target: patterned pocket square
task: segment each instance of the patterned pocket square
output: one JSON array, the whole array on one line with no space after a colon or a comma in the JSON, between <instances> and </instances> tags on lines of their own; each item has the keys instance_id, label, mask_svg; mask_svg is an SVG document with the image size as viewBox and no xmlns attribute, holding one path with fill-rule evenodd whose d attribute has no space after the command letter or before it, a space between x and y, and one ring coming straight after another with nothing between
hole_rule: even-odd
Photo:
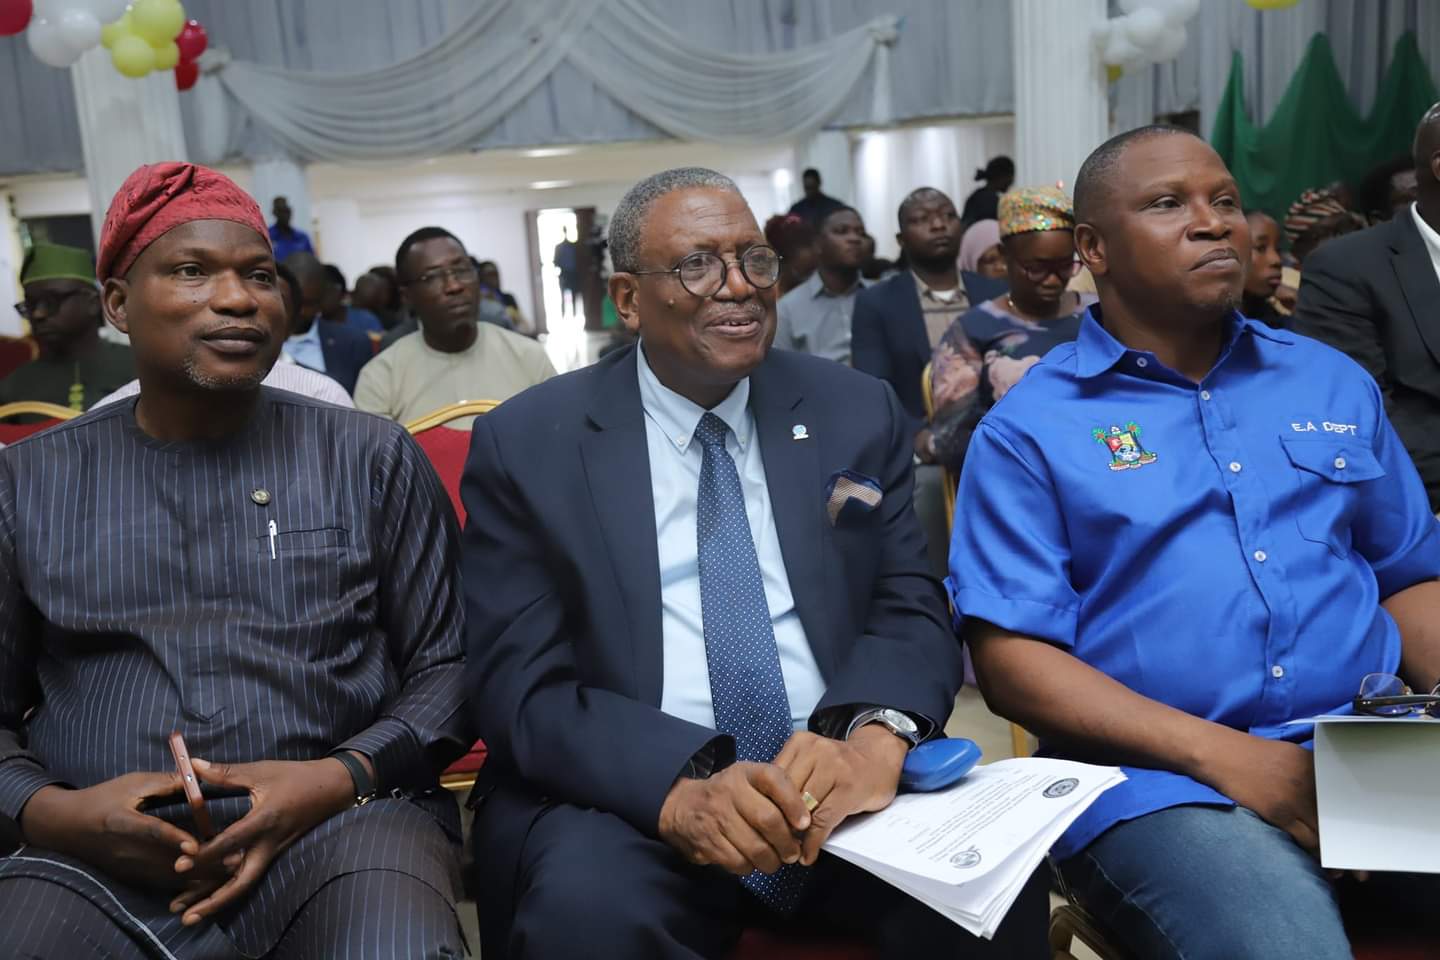
<instances>
[{"instance_id":1,"label":"patterned pocket square","mask_svg":"<svg viewBox=\"0 0 1440 960\"><path fill-rule=\"evenodd\" d=\"M829 482L826 500L827 510L832 526L839 524L842 517L850 518L870 512L882 502L883 494L877 479L845 469L834 473Z\"/></svg>"}]
</instances>

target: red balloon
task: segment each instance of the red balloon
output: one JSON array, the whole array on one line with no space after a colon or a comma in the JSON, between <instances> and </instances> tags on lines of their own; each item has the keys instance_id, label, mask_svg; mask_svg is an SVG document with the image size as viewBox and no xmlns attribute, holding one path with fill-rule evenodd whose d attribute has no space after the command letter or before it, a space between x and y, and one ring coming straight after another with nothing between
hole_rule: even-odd
<instances>
[{"instance_id":1,"label":"red balloon","mask_svg":"<svg viewBox=\"0 0 1440 960\"><path fill-rule=\"evenodd\" d=\"M198 65L192 62L182 62L174 68L177 89L182 92L191 89L196 83L200 73Z\"/></svg>"},{"instance_id":2,"label":"red balloon","mask_svg":"<svg viewBox=\"0 0 1440 960\"><path fill-rule=\"evenodd\" d=\"M199 58L208 47L208 35L204 27L197 20L191 19L185 25L176 38L182 63L191 62Z\"/></svg>"},{"instance_id":3,"label":"red balloon","mask_svg":"<svg viewBox=\"0 0 1440 960\"><path fill-rule=\"evenodd\" d=\"M26 29L33 15L33 0L0 0L0 36L8 36L20 34Z\"/></svg>"}]
</instances>

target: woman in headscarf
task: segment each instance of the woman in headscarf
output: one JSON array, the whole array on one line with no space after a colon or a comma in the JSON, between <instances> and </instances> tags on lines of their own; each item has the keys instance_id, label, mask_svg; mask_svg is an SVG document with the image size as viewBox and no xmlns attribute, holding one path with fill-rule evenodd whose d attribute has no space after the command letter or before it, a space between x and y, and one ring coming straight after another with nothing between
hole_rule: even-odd
<instances>
[{"instance_id":1,"label":"woman in headscarf","mask_svg":"<svg viewBox=\"0 0 1440 960\"><path fill-rule=\"evenodd\" d=\"M979 304L960 317L944 335L932 358L932 392L934 407L931 427L936 460L951 467L959 467L977 421L1050 349L1077 336L1084 313L1097 297L1066 289L1076 270L1073 237L1075 221L1070 197L1056 187L1042 187L1009 192L1000 199L998 230L1009 291Z\"/></svg>"}]
</instances>

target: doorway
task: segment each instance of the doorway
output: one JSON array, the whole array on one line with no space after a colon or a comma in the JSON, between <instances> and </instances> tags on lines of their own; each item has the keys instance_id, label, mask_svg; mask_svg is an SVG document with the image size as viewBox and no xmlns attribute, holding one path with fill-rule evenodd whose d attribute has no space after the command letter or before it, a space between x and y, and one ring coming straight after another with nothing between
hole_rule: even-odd
<instances>
[{"instance_id":1,"label":"doorway","mask_svg":"<svg viewBox=\"0 0 1440 960\"><path fill-rule=\"evenodd\" d=\"M589 362L588 333L602 331L604 288L603 238L597 235L595 207L564 208L541 208L527 213L527 228L532 254L532 289L536 312L537 331L544 333L547 350L558 371L573 370Z\"/></svg>"}]
</instances>

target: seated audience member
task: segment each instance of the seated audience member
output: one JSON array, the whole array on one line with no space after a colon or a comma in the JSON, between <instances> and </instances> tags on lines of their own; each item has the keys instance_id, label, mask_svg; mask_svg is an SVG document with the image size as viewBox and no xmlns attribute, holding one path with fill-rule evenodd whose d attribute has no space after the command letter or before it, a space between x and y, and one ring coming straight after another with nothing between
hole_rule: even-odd
<instances>
[{"instance_id":1,"label":"seated audience member","mask_svg":"<svg viewBox=\"0 0 1440 960\"><path fill-rule=\"evenodd\" d=\"M478 262L479 279L482 289L492 291L504 309L514 331L524 336L533 338L536 334L535 326L522 312L515 297L511 293L503 291L498 266L494 261L488 260Z\"/></svg>"},{"instance_id":2,"label":"seated audience member","mask_svg":"<svg viewBox=\"0 0 1440 960\"><path fill-rule=\"evenodd\" d=\"M261 385L284 390L314 399L349 408L354 406L352 399L339 384L328 376L299 365L282 350ZM301 294L299 283L292 272L283 265L277 265L278 284L283 300L288 331L297 321ZM137 378L99 401L93 407L98 407L136 396L142 387Z\"/></svg>"},{"instance_id":3,"label":"seated audience member","mask_svg":"<svg viewBox=\"0 0 1440 960\"><path fill-rule=\"evenodd\" d=\"M962 215L963 222L968 227L983 221L997 219L999 197L1011 188L1015 177L1015 167L1012 158L1001 155L991 159L985 167L976 171L974 180L983 181L983 185L972 192L966 201Z\"/></svg>"},{"instance_id":4,"label":"seated audience member","mask_svg":"<svg viewBox=\"0 0 1440 960\"><path fill-rule=\"evenodd\" d=\"M1417 200L1418 178L1413 156L1406 155L1395 158L1374 168L1363 177L1355 191L1357 208L1371 225L1386 221L1397 215L1405 212Z\"/></svg>"},{"instance_id":5,"label":"seated audience member","mask_svg":"<svg viewBox=\"0 0 1440 960\"><path fill-rule=\"evenodd\" d=\"M491 322L508 331L515 331L515 325L511 314L505 306L499 289L487 286L482 280L478 286L480 302L491 307L490 311L482 311L479 318L483 322ZM478 278L483 274L481 261L473 256L468 257L475 269Z\"/></svg>"},{"instance_id":6,"label":"seated audience member","mask_svg":"<svg viewBox=\"0 0 1440 960\"><path fill-rule=\"evenodd\" d=\"M481 299L478 273L460 241L440 227L426 227L409 235L398 248L396 266L407 308L418 319L419 331L402 338L374 358L361 373L355 393L356 407L406 423L445 406L468 400L504 400L556 374L542 345L491 323L479 322ZM452 424L468 429L469 419Z\"/></svg>"},{"instance_id":7,"label":"seated audience member","mask_svg":"<svg viewBox=\"0 0 1440 960\"><path fill-rule=\"evenodd\" d=\"M961 464L976 422L1034 365L1056 345L1075 340L1085 311L1097 297L1066 289L1076 271L1073 205L1064 192L1052 186L1010 191L1000 198L998 215L1010 293L983 302L953 322L934 352L932 363L932 393L934 409L929 436L930 449L921 454L955 469Z\"/></svg>"},{"instance_id":8,"label":"seated audience member","mask_svg":"<svg viewBox=\"0 0 1440 960\"><path fill-rule=\"evenodd\" d=\"M1440 170L1440 107L1437 103L1420 121L1414 141L1414 166L1418 179L1419 201L1384 224L1336 241L1312 255L1305 265L1294 323L1295 330L1339 348L1366 369L1379 384L1389 416L1425 483L1432 511L1440 512L1440 312Z\"/></svg>"},{"instance_id":9,"label":"seated audience member","mask_svg":"<svg viewBox=\"0 0 1440 960\"><path fill-rule=\"evenodd\" d=\"M378 317L383 328L388 331L400 323L402 310L399 287L392 267L373 267L357 279L351 295L351 305L369 311Z\"/></svg>"},{"instance_id":10,"label":"seated audience member","mask_svg":"<svg viewBox=\"0 0 1440 960\"><path fill-rule=\"evenodd\" d=\"M0 815L18 820L25 846L0 862L0 922L6 955L27 957L302 958L384 956L460 957L464 948L456 914L459 823L453 799L437 789L437 773L473 741L462 709L463 625L455 526L445 493L420 449L393 423L260 386L283 343L286 322L270 244L259 207L224 176L192 164L166 163L139 168L121 187L105 219L98 268L107 320L131 337L143 388L137 402L107 406L0 452ZM213 840L192 816L167 740L182 731L215 829Z\"/></svg>"},{"instance_id":11,"label":"seated audience member","mask_svg":"<svg viewBox=\"0 0 1440 960\"><path fill-rule=\"evenodd\" d=\"M1045 878L1038 872L992 942L980 941L905 894L818 849L845 817L889 804L908 748L940 730L960 683L961 657L937 582L928 575L910 499L912 461L904 413L886 386L835 363L770 348L778 263L734 183L713 171L691 168L656 173L629 190L610 220L611 297L640 344L536 388L477 421L462 491L469 517L464 556L471 702L491 753L477 785L474 836L483 953L487 958L726 957L744 924L800 921L878 944L884 957L1045 957Z\"/></svg>"},{"instance_id":12,"label":"seated audience member","mask_svg":"<svg viewBox=\"0 0 1440 960\"><path fill-rule=\"evenodd\" d=\"M1351 211L1335 194L1336 187L1307 190L1290 206L1284 226L1291 253L1301 270L1311 252L1335 238L1364 229L1365 223L1361 216Z\"/></svg>"},{"instance_id":13,"label":"seated audience member","mask_svg":"<svg viewBox=\"0 0 1440 960\"><path fill-rule=\"evenodd\" d=\"M780 276L776 286L776 298L782 298L787 293L801 284L814 273L818 260L817 237L813 226L797 214L773 215L765 224L764 233L767 241L781 257Z\"/></svg>"},{"instance_id":14,"label":"seated audience member","mask_svg":"<svg viewBox=\"0 0 1440 960\"><path fill-rule=\"evenodd\" d=\"M961 221L951 200L939 190L923 186L909 194L899 206L897 239L909 269L862 291L856 298L852 328L854 367L890 383L906 412L917 454L923 463L931 463L922 386L923 371L940 337L969 306L961 286L956 260L962 233Z\"/></svg>"},{"instance_id":15,"label":"seated audience member","mask_svg":"<svg viewBox=\"0 0 1440 960\"><path fill-rule=\"evenodd\" d=\"M1240 310L1244 316L1264 322L1273 327L1283 328L1289 325L1290 314L1279 305L1276 296L1282 284L1283 272L1283 260L1280 250L1280 229L1278 223L1264 211L1252 210L1245 213L1251 239L1251 255L1248 266Z\"/></svg>"},{"instance_id":16,"label":"seated audience member","mask_svg":"<svg viewBox=\"0 0 1440 960\"><path fill-rule=\"evenodd\" d=\"M349 393L353 395L360 370L374 357L375 349L368 335L360 329L325 319L321 312L327 287L331 282L323 265L312 253L293 254L286 264L300 284L301 296L299 311L284 345L285 352L298 364L325 374L338 383Z\"/></svg>"},{"instance_id":17,"label":"seated audience member","mask_svg":"<svg viewBox=\"0 0 1440 960\"><path fill-rule=\"evenodd\" d=\"M1004 254L1000 244L999 226L997 221L989 219L974 224L965 229L960 245L958 263L962 283L969 301L977 303L1002 294L1006 291L1006 270Z\"/></svg>"},{"instance_id":18,"label":"seated audience member","mask_svg":"<svg viewBox=\"0 0 1440 960\"><path fill-rule=\"evenodd\" d=\"M809 278L779 300L777 329L774 340L774 346L849 364L851 358L851 319L856 295L865 285L859 271L864 259L863 244L864 227L859 214L851 208L841 206L834 209L818 223L817 268Z\"/></svg>"},{"instance_id":19,"label":"seated audience member","mask_svg":"<svg viewBox=\"0 0 1440 960\"><path fill-rule=\"evenodd\" d=\"M83 411L136 375L131 348L100 338L100 329L103 319L93 264L88 253L82 249L55 245L38 245L26 256L20 273L24 299L17 307L29 324L40 355L0 380L0 403L39 401Z\"/></svg>"},{"instance_id":20,"label":"seated audience member","mask_svg":"<svg viewBox=\"0 0 1440 960\"><path fill-rule=\"evenodd\" d=\"M348 284L343 272L334 264L325 264L324 268L327 279L324 295L321 302L321 315L326 320L368 333L380 333L385 329L378 316L367 310L348 304Z\"/></svg>"},{"instance_id":21,"label":"seated audience member","mask_svg":"<svg viewBox=\"0 0 1440 960\"><path fill-rule=\"evenodd\" d=\"M950 587L988 704L1037 734L1048 753L1124 765L1128 780L1107 792L1077 820L1051 852L1069 890L1137 957L1338 960L1351 956L1329 881L1317 858L1316 788L1307 717L1347 710L1367 673L1399 674L1416 689L1431 690L1440 674L1440 529L1427 507L1423 487L1386 417L1381 392L1361 368L1331 348L1239 315L1250 242L1236 182L1211 147L1187 130L1153 125L1120 135L1098 148L1083 164L1076 183L1076 249L1095 277L1100 296L1074 344L1056 348L996 405L975 430L962 473ZM1404 877L1414 902L1435 900L1435 878Z\"/></svg>"},{"instance_id":22,"label":"seated audience member","mask_svg":"<svg viewBox=\"0 0 1440 960\"><path fill-rule=\"evenodd\" d=\"M846 207L845 203L821 191L822 177L816 168L808 168L802 172L802 198L791 206L788 213L802 218L818 231L822 222L835 210Z\"/></svg>"}]
</instances>

